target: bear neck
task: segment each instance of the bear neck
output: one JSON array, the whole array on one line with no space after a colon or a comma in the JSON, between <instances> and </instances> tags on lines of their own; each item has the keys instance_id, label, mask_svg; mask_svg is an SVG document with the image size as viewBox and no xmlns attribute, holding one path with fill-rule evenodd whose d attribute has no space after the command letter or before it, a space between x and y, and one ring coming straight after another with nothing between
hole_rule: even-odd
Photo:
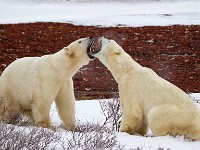
<instances>
[{"instance_id":1,"label":"bear neck","mask_svg":"<svg viewBox=\"0 0 200 150\"><path fill-rule=\"evenodd\" d=\"M65 77L69 78L67 77L71 78L78 70L82 65L77 61L76 62L74 61L72 62L70 58L69 60L68 56L67 58L65 52L66 51L62 50L52 55L54 63L53 63L55 68L57 68L57 71L60 75L60 77L67 78Z\"/></svg>"},{"instance_id":2,"label":"bear neck","mask_svg":"<svg viewBox=\"0 0 200 150\"><path fill-rule=\"evenodd\" d=\"M121 61L115 62L114 61L112 62L113 61L109 62L108 66L109 64L108 68L111 72L117 83L120 83L125 75L126 75L131 72L133 72L133 73L137 71L139 67L140 68L142 66L135 61L127 54L125 52L125 55L128 55L127 59L122 59ZM125 56L124 58L126 58Z\"/></svg>"}]
</instances>

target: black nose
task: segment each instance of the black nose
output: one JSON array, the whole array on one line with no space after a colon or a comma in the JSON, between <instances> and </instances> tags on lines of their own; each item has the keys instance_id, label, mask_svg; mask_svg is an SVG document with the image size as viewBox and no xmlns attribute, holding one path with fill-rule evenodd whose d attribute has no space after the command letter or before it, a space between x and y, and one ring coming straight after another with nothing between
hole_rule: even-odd
<instances>
[{"instance_id":1,"label":"black nose","mask_svg":"<svg viewBox=\"0 0 200 150\"><path fill-rule=\"evenodd\" d=\"M91 37L90 35L89 39L93 39L92 35Z\"/></svg>"}]
</instances>

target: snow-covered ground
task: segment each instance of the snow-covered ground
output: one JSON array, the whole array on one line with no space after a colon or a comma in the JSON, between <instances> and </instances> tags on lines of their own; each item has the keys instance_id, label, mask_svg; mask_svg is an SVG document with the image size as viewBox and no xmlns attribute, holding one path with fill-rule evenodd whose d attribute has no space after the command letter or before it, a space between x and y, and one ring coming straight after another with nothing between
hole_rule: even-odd
<instances>
[{"instance_id":1,"label":"snow-covered ground","mask_svg":"<svg viewBox=\"0 0 200 150\"><path fill-rule=\"evenodd\" d=\"M167 136L159 137L151 137L152 133L150 131L147 136L147 137L138 136L134 135L130 135L126 133L122 133L118 132L117 134L116 132L117 138L117 139L121 145L125 145L124 149L135 149L140 148L143 150L155 150L164 148L164 150L199 150L200 146L200 141L196 141L196 142L185 139L182 136L178 137ZM80 122L95 122L102 123L105 121L105 117L102 112L99 101L97 100L92 100L88 101L77 101L76 104L76 116L77 120L80 120ZM53 105L51 111L51 117L54 124L58 126L62 123L61 122L56 111L55 105ZM194 93L190 95L193 99L197 99L200 100L200 93ZM200 104L198 104L198 105L200 109Z\"/></svg>"},{"instance_id":2,"label":"snow-covered ground","mask_svg":"<svg viewBox=\"0 0 200 150\"><path fill-rule=\"evenodd\" d=\"M105 1L96 3L92 2L71 2L64 0L0 0L0 23L16 23L39 22L71 22L75 24L90 25L114 26L118 25L135 26L158 25L166 25L181 24L185 25L194 24L200 24L200 0L169 0L165 1L163 0L159 1L147 0L135 0L128 2L120 2L116 1L112 2L107 2Z\"/></svg>"}]
</instances>

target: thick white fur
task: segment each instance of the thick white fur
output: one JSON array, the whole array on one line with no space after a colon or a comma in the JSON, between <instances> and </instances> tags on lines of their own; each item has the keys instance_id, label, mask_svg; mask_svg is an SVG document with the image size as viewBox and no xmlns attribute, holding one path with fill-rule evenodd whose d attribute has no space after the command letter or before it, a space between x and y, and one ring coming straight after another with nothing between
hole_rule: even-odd
<instances>
[{"instance_id":1,"label":"thick white fur","mask_svg":"<svg viewBox=\"0 0 200 150\"><path fill-rule=\"evenodd\" d=\"M16 60L7 67L2 74L0 78L0 98L1 110L0 121L5 120L17 113L21 112L26 115L30 117L37 125L45 127L52 127L49 114L51 105L54 100L55 100L59 115L64 124L67 129L72 129L75 125L75 101L73 85L72 77L76 72L79 68L88 63L90 59L87 55L86 51L91 39L87 38L83 38L85 39L80 39L72 43L58 52L54 54L50 55L45 55L41 57L28 57Z\"/></svg>"},{"instance_id":2,"label":"thick white fur","mask_svg":"<svg viewBox=\"0 0 200 150\"><path fill-rule=\"evenodd\" d=\"M143 67L132 59L115 41L102 38L102 47L99 53L95 55L111 72L118 84L121 104L122 108L122 122L120 130L122 132L127 132L131 134L138 134L145 135L149 126L153 132L155 136L163 136L169 134L174 136L179 135L183 135L187 138L194 140L200 140L200 111L198 108L189 97L189 96L180 89L174 85L160 77L153 71L149 68Z\"/></svg>"}]
</instances>

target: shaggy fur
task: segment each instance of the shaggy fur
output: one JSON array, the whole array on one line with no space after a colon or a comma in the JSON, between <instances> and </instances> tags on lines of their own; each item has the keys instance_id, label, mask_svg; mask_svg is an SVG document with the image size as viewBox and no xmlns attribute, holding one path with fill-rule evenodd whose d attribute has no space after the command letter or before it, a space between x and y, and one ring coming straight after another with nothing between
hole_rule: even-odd
<instances>
[{"instance_id":1,"label":"shaggy fur","mask_svg":"<svg viewBox=\"0 0 200 150\"><path fill-rule=\"evenodd\" d=\"M167 81L160 77L152 70L148 68L143 67L131 58L115 41L102 38L102 45L101 49L95 56L99 58L100 60L111 72L118 84L121 104L122 108L122 122L120 130L122 132L127 132L131 134L136 134L145 135L147 132L149 126L153 132L155 136L163 136L169 134L174 136L179 135L183 135L187 138L194 140L200 140L200 111L198 107L193 102L186 93L185 93L179 88Z\"/></svg>"},{"instance_id":2,"label":"shaggy fur","mask_svg":"<svg viewBox=\"0 0 200 150\"><path fill-rule=\"evenodd\" d=\"M72 129L75 125L75 101L73 84L72 77L76 72L79 68L88 63L90 59L87 54L87 49L91 42L91 38L84 38L73 42L69 46L65 47L57 53L50 55L45 55L41 57L28 57L22 58L17 60L12 63L5 69L0 78L0 121L6 120L19 112L31 118L38 126L47 127L52 127L49 114L52 102L55 100L59 115L64 124L67 129Z\"/></svg>"}]
</instances>

